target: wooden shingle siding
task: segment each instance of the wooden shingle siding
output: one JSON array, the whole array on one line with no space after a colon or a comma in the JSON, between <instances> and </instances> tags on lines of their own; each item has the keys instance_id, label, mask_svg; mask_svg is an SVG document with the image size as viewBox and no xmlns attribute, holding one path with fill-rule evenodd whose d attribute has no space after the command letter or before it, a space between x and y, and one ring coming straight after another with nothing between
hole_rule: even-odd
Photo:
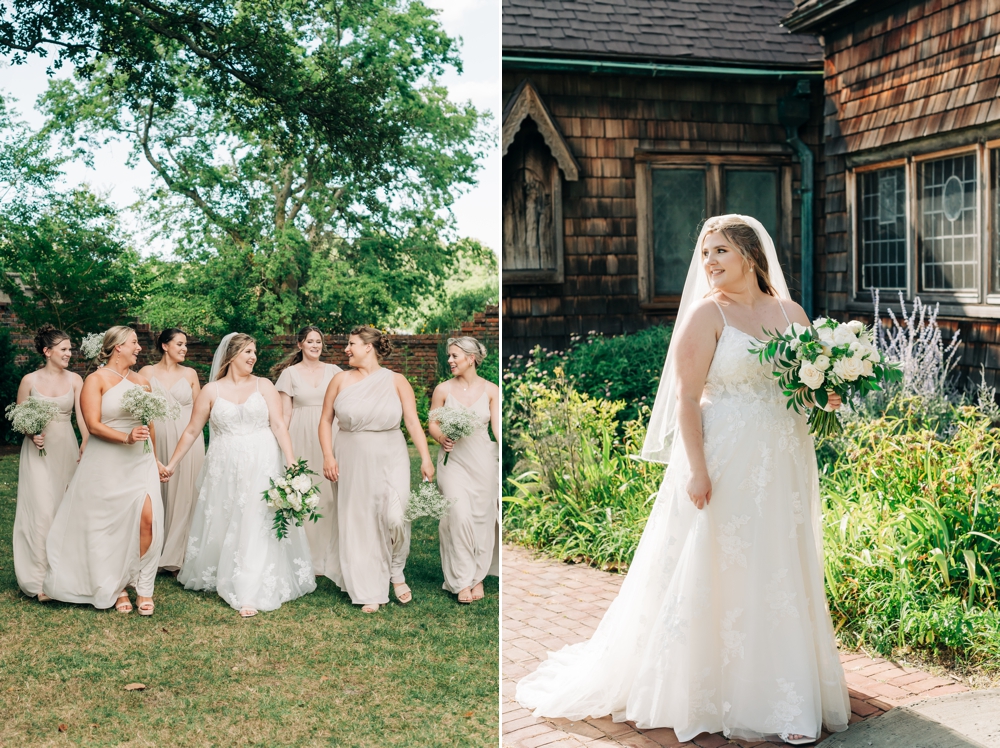
<instances>
[{"instance_id":1,"label":"wooden shingle siding","mask_svg":"<svg viewBox=\"0 0 1000 748\"><path fill-rule=\"evenodd\" d=\"M564 279L562 284L503 283L504 355L525 354L537 345L552 350L564 348L572 335L592 331L618 335L672 319L668 311L640 307L636 191L636 153L777 155L792 160L792 152L778 118L778 101L794 90L795 82L781 80L623 76L517 70L506 66L503 72L504 101L525 78L532 80L580 166L579 180L563 183ZM812 148L816 161L815 208L816 250L819 257L823 248L824 169L820 147L823 95L819 82L813 83L813 115L799 135ZM791 211L790 257L784 258L786 275L795 296L800 288L799 272L800 254L799 197L783 208ZM790 171L790 193L800 187L797 160ZM823 297L822 288L817 284L817 297Z\"/></svg>"}]
</instances>

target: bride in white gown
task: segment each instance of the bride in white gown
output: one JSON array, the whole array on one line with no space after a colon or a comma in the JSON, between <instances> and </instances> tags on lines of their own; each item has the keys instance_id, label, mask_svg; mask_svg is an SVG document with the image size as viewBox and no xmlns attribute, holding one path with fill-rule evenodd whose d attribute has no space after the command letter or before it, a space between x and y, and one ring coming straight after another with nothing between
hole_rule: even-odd
<instances>
[{"instance_id":1,"label":"bride in white gown","mask_svg":"<svg viewBox=\"0 0 1000 748\"><path fill-rule=\"evenodd\" d=\"M209 382L194 403L191 419L163 473L170 476L210 419L211 437L204 464L184 562L177 579L186 589L214 590L245 618L262 611L273 610L285 602L316 590L309 546L303 528L290 525L288 536L279 542L272 527L275 512L262 500L262 493L295 459L283 417L279 393L270 381L251 375L256 358L255 340L246 334L232 333L224 338L216 353Z\"/></svg>"},{"instance_id":2,"label":"bride in white gown","mask_svg":"<svg viewBox=\"0 0 1000 748\"><path fill-rule=\"evenodd\" d=\"M668 464L659 493L621 591L590 640L556 652L517 685L517 700L539 716L579 719L610 714L617 721L633 720L639 728L672 727L681 742L706 731L748 741L780 739L795 744L813 742L824 724L829 731L844 731L852 713L824 591L817 463L805 417L790 410L774 376L749 350L765 332L809 322L803 310L790 299L771 239L760 223L749 217L730 215L708 219L696 244L642 457Z\"/></svg>"}]
</instances>

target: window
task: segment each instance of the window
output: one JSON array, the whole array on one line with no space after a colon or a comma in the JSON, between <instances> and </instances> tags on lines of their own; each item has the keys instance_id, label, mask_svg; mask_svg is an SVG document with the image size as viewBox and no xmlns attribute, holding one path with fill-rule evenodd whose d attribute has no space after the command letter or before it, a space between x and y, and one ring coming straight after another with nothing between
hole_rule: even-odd
<instances>
[{"instance_id":1,"label":"window","mask_svg":"<svg viewBox=\"0 0 1000 748\"><path fill-rule=\"evenodd\" d=\"M781 208L791 204L791 164L785 159L713 156L693 159L689 156L649 155L637 164L637 187L639 251L639 285L640 301L647 305L669 307L676 305L682 292L695 244L703 222L707 217L724 213L739 213L756 217L770 233L781 256L786 236L790 236L790 217Z\"/></svg>"},{"instance_id":2,"label":"window","mask_svg":"<svg viewBox=\"0 0 1000 748\"><path fill-rule=\"evenodd\" d=\"M861 259L861 289L907 290L905 171L902 167L898 167L859 174L859 252Z\"/></svg>"},{"instance_id":3,"label":"window","mask_svg":"<svg viewBox=\"0 0 1000 748\"><path fill-rule=\"evenodd\" d=\"M976 158L974 153L955 157L921 162L918 166L918 199L919 211L918 236L920 248L921 291L978 290L978 274L981 251L979 239L979 221Z\"/></svg>"}]
</instances>

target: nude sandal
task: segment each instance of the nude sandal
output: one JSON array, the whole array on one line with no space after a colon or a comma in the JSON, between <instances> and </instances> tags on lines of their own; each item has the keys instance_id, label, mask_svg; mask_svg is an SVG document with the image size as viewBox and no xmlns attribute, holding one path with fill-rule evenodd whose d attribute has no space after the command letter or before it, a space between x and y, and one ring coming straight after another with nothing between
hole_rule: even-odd
<instances>
[{"instance_id":1,"label":"nude sandal","mask_svg":"<svg viewBox=\"0 0 1000 748\"><path fill-rule=\"evenodd\" d=\"M250 608L244 608L239 611L240 618L248 618L256 616L258 612L256 609Z\"/></svg>"},{"instance_id":2,"label":"nude sandal","mask_svg":"<svg viewBox=\"0 0 1000 748\"><path fill-rule=\"evenodd\" d=\"M150 616L154 614L155 604L152 600L148 600L141 603L137 603L137 608L139 615L146 616Z\"/></svg>"},{"instance_id":3,"label":"nude sandal","mask_svg":"<svg viewBox=\"0 0 1000 748\"><path fill-rule=\"evenodd\" d=\"M38 602L46 602L51 600L51 598L43 593L41 593L41 592L37 594L37 598Z\"/></svg>"},{"instance_id":4,"label":"nude sandal","mask_svg":"<svg viewBox=\"0 0 1000 748\"><path fill-rule=\"evenodd\" d=\"M470 604L474 599L472 595L471 588L464 588L458 593L457 598L458 602L462 604Z\"/></svg>"},{"instance_id":5,"label":"nude sandal","mask_svg":"<svg viewBox=\"0 0 1000 748\"><path fill-rule=\"evenodd\" d=\"M792 745L806 745L815 743L816 739L804 736L791 736L784 739L784 743Z\"/></svg>"},{"instance_id":6,"label":"nude sandal","mask_svg":"<svg viewBox=\"0 0 1000 748\"><path fill-rule=\"evenodd\" d=\"M474 601L483 599L485 596L484 588L481 580L480 582L473 586L471 592L473 602Z\"/></svg>"},{"instance_id":7,"label":"nude sandal","mask_svg":"<svg viewBox=\"0 0 1000 748\"><path fill-rule=\"evenodd\" d=\"M374 613L378 611L381 605L378 604L367 604L361 607L362 613Z\"/></svg>"},{"instance_id":8,"label":"nude sandal","mask_svg":"<svg viewBox=\"0 0 1000 748\"><path fill-rule=\"evenodd\" d=\"M123 591L118 597L114 607L117 612L123 614L127 614L132 612L133 608L132 604L127 593Z\"/></svg>"},{"instance_id":9,"label":"nude sandal","mask_svg":"<svg viewBox=\"0 0 1000 748\"><path fill-rule=\"evenodd\" d=\"M412 601L412 592L406 583L398 583L400 584L393 583L393 591L399 604L406 605ZM404 589L401 594L400 588Z\"/></svg>"}]
</instances>

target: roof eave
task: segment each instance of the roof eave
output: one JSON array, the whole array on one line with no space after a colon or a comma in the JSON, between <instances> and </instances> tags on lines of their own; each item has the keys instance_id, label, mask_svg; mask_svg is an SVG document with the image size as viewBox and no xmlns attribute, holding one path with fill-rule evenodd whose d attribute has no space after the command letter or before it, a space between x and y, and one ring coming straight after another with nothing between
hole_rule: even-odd
<instances>
[{"instance_id":1,"label":"roof eave","mask_svg":"<svg viewBox=\"0 0 1000 748\"><path fill-rule=\"evenodd\" d=\"M781 25L793 33L805 33L820 34L861 19L888 6L900 2L900 0L825 0L817 0L816 4L807 8L794 10L781 20Z\"/></svg>"},{"instance_id":2,"label":"roof eave","mask_svg":"<svg viewBox=\"0 0 1000 748\"><path fill-rule=\"evenodd\" d=\"M502 64L503 68L595 73L626 74L660 76L790 77L818 77L823 75L823 60L804 61L797 63L768 63L749 61L726 61L685 58L681 59L645 59L632 57L601 55L576 56L564 54L554 54L549 51L541 54L535 50L504 48L502 54Z\"/></svg>"}]
</instances>

